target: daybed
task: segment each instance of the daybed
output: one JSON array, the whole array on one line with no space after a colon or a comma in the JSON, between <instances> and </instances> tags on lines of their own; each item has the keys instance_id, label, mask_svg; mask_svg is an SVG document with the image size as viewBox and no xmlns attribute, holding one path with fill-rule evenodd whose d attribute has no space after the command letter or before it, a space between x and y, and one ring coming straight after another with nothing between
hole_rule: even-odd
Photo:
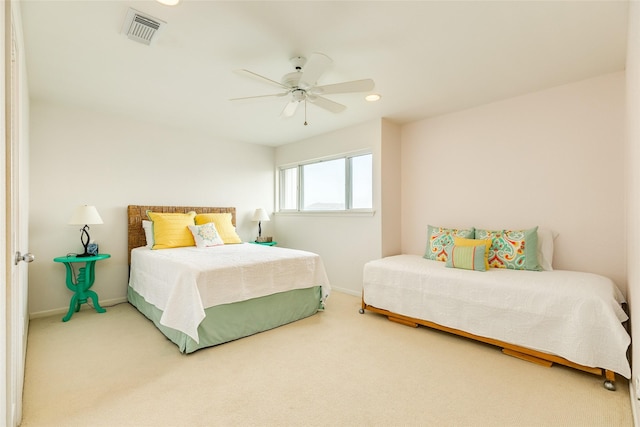
<instances>
[{"instance_id":1,"label":"daybed","mask_svg":"<svg viewBox=\"0 0 640 427\"><path fill-rule=\"evenodd\" d=\"M623 308L625 302L622 294L611 279L598 275L584 272L553 270L548 259L546 269L535 268L542 271L517 270L509 268L490 268L479 271L451 267L452 259L445 263L441 260L455 247L449 238L448 248L433 246L433 230L430 225L426 256L404 254L371 261L364 266L361 314L366 310L386 315L390 320L415 327L421 325L449 332L501 347L504 353L547 366L557 363L605 377L605 388L615 391L615 372L630 379L630 369L627 354L630 338L623 324L629 319ZM488 260L497 255L495 238L490 246L476 245L489 251ZM537 251L536 256L540 257L540 245L530 242Z\"/></svg>"},{"instance_id":2,"label":"daybed","mask_svg":"<svg viewBox=\"0 0 640 427\"><path fill-rule=\"evenodd\" d=\"M190 353L202 348L220 344L280 326L312 315L324 308L324 303L330 292L330 287L321 258L317 255L309 252L248 243L222 244L206 247L189 246L152 249L148 247L142 222L147 220L147 212L178 214L192 211L198 214L228 214L235 234L235 208L178 207L129 205L128 210L130 273L128 289L128 301L154 323L156 327L184 353Z\"/></svg>"}]
</instances>

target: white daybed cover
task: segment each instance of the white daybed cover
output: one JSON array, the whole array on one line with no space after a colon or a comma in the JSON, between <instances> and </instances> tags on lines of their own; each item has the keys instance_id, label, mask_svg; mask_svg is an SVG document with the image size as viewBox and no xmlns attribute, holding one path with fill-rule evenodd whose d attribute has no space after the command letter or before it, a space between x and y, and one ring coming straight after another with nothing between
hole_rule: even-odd
<instances>
[{"instance_id":1,"label":"white daybed cover","mask_svg":"<svg viewBox=\"0 0 640 427\"><path fill-rule=\"evenodd\" d=\"M148 302L163 311L160 323L183 332L191 337L194 341L199 342L197 329L205 316L205 309L213 306L241 301L296 289L322 286L322 297L323 301L329 296L331 289L321 257L314 253L298 250L244 243L203 248L190 247L154 250L143 247L133 249L131 255L131 269L129 285Z\"/></svg>"},{"instance_id":2,"label":"white daybed cover","mask_svg":"<svg viewBox=\"0 0 640 427\"><path fill-rule=\"evenodd\" d=\"M622 324L628 317L620 305L625 299L613 281L605 277L589 273L559 270L549 271L521 271L493 268L485 272L446 268L444 262L428 260L416 255L397 255L369 262L365 265L363 275L363 295L366 304L403 315L428 321L481 336L556 355L585 366L608 369L630 379L630 366L625 355L631 339Z\"/></svg>"}]
</instances>

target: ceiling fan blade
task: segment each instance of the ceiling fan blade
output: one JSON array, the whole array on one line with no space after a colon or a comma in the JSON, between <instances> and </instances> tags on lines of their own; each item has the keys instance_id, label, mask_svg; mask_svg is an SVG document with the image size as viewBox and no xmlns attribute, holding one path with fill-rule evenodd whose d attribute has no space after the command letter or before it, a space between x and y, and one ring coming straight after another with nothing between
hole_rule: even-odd
<instances>
[{"instance_id":1,"label":"ceiling fan blade","mask_svg":"<svg viewBox=\"0 0 640 427\"><path fill-rule=\"evenodd\" d=\"M356 92L364 92L371 91L375 86L375 82L371 79L362 79L364 80L359 80L340 83L333 84L314 87L311 91L312 93L320 95L329 94L334 94Z\"/></svg>"},{"instance_id":2,"label":"ceiling fan blade","mask_svg":"<svg viewBox=\"0 0 640 427\"><path fill-rule=\"evenodd\" d=\"M274 97L281 97L285 96L290 93L288 92L281 92L283 93L272 94L253 96L243 97L233 98L229 99L229 101L233 101L244 100L261 98Z\"/></svg>"},{"instance_id":3,"label":"ceiling fan blade","mask_svg":"<svg viewBox=\"0 0 640 427\"><path fill-rule=\"evenodd\" d=\"M295 100L291 100L284 108L281 113L282 118L283 117L290 117L294 115L297 109L299 103L300 102Z\"/></svg>"},{"instance_id":4,"label":"ceiling fan blade","mask_svg":"<svg viewBox=\"0 0 640 427\"><path fill-rule=\"evenodd\" d=\"M253 72L245 69L239 69L241 70L236 70L237 73L242 75L246 75L253 78L266 82L284 89L291 89L281 83Z\"/></svg>"},{"instance_id":5,"label":"ceiling fan blade","mask_svg":"<svg viewBox=\"0 0 640 427\"><path fill-rule=\"evenodd\" d=\"M302 75L299 81L298 86L304 89L314 86L322 74L328 69L332 62L332 60L327 56L321 53L313 53L304 66L302 71Z\"/></svg>"},{"instance_id":6,"label":"ceiling fan blade","mask_svg":"<svg viewBox=\"0 0 640 427\"><path fill-rule=\"evenodd\" d=\"M319 96L309 95L307 98L310 102L324 109L334 113L338 113L344 111L347 107L344 105Z\"/></svg>"}]
</instances>

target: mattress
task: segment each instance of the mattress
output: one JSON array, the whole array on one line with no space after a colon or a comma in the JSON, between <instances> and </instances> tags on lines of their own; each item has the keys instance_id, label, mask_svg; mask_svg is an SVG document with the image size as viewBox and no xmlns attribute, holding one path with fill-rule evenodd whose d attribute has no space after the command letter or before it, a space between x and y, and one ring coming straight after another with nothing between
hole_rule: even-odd
<instances>
[{"instance_id":1,"label":"mattress","mask_svg":"<svg viewBox=\"0 0 640 427\"><path fill-rule=\"evenodd\" d=\"M198 327L205 317L205 310L210 307L239 302L297 289L303 289L320 286L322 303L329 296L331 289L320 255L305 251L244 243L203 248L190 247L156 250L141 247L132 250L129 286L148 303L161 310L160 324L186 334L197 343L200 339Z\"/></svg>"},{"instance_id":2,"label":"mattress","mask_svg":"<svg viewBox=\"0 0 640 427\"><path fill-rule=\"evenodd\" d=\"M429 321L444 326L562 357L580 365L611 370L630 379L630 368L626 354L631 339L623 325L629 318L621 306L625 298L610 278L590 273L560 270L546 271L526 271L503 269L491 269L485 272L448 268L442 262L425 259L417 255L399 255L368 262L363 270L363 298L366 304L406 316Z\"/></svg>"}]
</instances>

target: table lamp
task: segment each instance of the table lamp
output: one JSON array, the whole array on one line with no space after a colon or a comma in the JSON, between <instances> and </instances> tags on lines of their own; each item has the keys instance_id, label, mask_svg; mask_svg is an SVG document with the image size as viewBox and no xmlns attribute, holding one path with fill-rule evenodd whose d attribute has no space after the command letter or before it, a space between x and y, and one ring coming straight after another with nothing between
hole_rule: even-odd
<instances>
[{"instance_id":1,"label":"table lamp","mask_svg":"<svg viewBox=\"0 0 640 427\"><path fill-rule=\"evenodd\" d=\"M253 222L258 221L259 231L258 238L257 236L256 242L268 242L272 240L272 238L271 237L267 237L263 238L261 235L261 222L264 221L270 221L270 219L266 212L263 208L259 208L255 210L253 217Z\"/></svg>"},{"instance_id":2,"label":"table lamp","mask_svg":"<svg viewBox=\"0 0 640 427\"><path fill-rule=\"evenodd\" d=\"M80 229L81 233L81 242L84 248L84 253L76 256L79 257L85 257L92 256L87 249L90 241L90 237L88 231L90 227L88 225L99 224L104 224L95 206L83 205L76 208L69 222L70 225L85 225Z\"/></svg>"}]
</instances>

